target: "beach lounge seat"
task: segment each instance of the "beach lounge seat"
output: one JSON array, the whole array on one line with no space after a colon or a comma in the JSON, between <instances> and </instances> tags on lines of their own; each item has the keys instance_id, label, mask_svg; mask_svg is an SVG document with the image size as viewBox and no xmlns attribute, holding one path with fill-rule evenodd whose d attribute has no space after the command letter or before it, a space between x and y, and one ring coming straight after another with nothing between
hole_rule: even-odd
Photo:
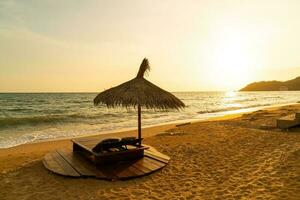
<instances>
[{"instance_id":1,"label":"beach lounge seat","mask_svg":"<svg viewBox=\"0 0 300 200\"><path fill-rule=\"evenodd\" d=\"M113 138L108 138L110 139L106 139L98 143L92 150L94 152L98 153L106 151L108 151L113 148L118 148L116 149L122 150L122 143L119 139Z\"/></svg>"},{"instance_id":2,"label":"beach lounge seat","mask_svg":"<svg viewBox=\"0 0 300 200\"><path fill-rule=\"evenodd\" d=\"M296 126L299 126L300 124L300 114L298 111L297 113L283 117L279 119L277 119L276 124L277 128L283 129L287 129L292 128Z\"/></svg>"},{"instance_id":3,"label":"beach lounge seat","mask_svg":"<svg viewBox=\"0 0 300 200\"><path fill-rule=\"evenodd\" d=\"M121 143L121 139L111 138L109 139L105 139L100 142L93 147L90 147L90 145L86 145L86 142L79 139L72 139L73 145L73 152L80 154L87 159L91 161L96 165L101 165L109 163L117 163L115 162L134 160L144 157L144 149L148 149L148 147L142 146L137 145L139 140L134 141L133 139L124 139Z\"/></svg>"},{"instance_id":4,"label":"beach lounge seat","mask_svg":"<svg viewBox=\"0 0 300 200\"><path fill-rule=\"evenodd\" d=\"M127 146L127 145L138 146L142 140L144 138L139 139L135 137L125 137L123 138L119 141L123 144L121 145L124 145L126 149L128 149Z\"/></svg>"}]
</instances>

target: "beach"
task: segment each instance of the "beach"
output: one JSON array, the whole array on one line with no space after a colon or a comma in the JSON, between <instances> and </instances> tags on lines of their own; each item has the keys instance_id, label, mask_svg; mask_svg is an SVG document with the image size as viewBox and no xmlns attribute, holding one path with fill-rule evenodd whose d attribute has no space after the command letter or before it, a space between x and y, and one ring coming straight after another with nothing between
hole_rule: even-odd
<instances>
[{"instance_id":1,"label":"beach","mask_svg":"<svg viewBox=\"0 0 300 200\"><path fill-rule=\"evenodd\" d=\"M0 200L226 200L300 200L300 61L299 57L300 37L300 0L276 1L267 0L227 1L196 0L188 1L151 1L147 0L125 1L40 1L0 0L0 153Z\"/></svg>"},{"instance_id":2,"label":"beach","mask_svg":"<svg viewBox=\"0 0 300 200\"><path fill-rule=\"evenodd\" d=\"M46 170L42 163L43 156L54 149L71 147L70 139L48 141L22 145L0 150L0 177L1 181L0 194L0 199L102 199L296 199L300 199L300 128L295 128L288 131L282 131L275 128L276 119L300 110L300 104L291 105L261 110L253 112L203 121L177 127L171 124L143 129L144 143L152 146L161 152L171 157L169 164L161 170L145 177L123 181L116 181L112 182L88 178L84 179L67 178L53 174ZM112 134L118 137L132 135L136 135L136 130Z\"/></svg>"}]
</instances>

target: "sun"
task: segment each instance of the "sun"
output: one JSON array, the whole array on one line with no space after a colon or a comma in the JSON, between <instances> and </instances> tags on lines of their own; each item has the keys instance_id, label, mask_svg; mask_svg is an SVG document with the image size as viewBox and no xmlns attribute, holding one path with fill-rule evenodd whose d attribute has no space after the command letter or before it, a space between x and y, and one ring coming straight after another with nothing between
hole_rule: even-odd
<instances>
[{"instance_id":1,"label":"sun","mask_svg":"<svg viewBox=\"0 0 300 200\"><path fill-rule=\"evenodd\" d=\"M209 75L211 80L215 85L215 86L224 90L236 90L238 89L250 81L252 76L252 72L251 68L253 65L253 60L251 57L251 52L249 51L247 38L243 37L239 32L234 31L227 34L215 43L212 53L211 51L211 57L209 65Z\"/></svg>"}]
</instances>

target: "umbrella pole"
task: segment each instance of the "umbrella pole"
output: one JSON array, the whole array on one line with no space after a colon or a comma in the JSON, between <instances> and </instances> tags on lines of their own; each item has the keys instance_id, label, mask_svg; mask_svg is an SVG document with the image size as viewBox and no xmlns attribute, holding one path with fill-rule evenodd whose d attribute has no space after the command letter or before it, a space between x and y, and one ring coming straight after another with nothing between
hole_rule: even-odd
<instances>
[{"instance_id":1,"label":"umbrella pole","mask_svg":"<svg viewBox=\"0 0 300 200\"><path fill-rule=\"evenodd\" d=\"M139 146L141 146L141 107L139 103L138 108L138 132Z\"/></svg>"}]
</instances>

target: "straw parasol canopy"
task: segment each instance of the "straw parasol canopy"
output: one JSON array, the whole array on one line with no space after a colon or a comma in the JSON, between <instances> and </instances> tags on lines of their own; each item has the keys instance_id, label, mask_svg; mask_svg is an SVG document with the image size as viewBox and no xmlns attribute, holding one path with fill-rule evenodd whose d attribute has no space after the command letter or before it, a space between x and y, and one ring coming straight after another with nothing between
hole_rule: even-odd
<instances>
[{"instance_id":1,"label":"straw parasol canopy","mask_svg":"<svg viewBox=\"0 0 300 200\"><path fill-rule=\"evenodd\" d=\"M119 106L129 108L127 107L131 107L138 108L138 138L141 139L141 107L149 109L160 109L164 110L185 108L185 104L180 100L172 94L164 90L150 82L145 79L144 76L150 69L149 63L148 59L144 58L140 66L137 76L131 80L117 86L104 91L97 95L94 100L94 105L104 104L108 107L114 107Z\"/></svg>"}]
</instances>

